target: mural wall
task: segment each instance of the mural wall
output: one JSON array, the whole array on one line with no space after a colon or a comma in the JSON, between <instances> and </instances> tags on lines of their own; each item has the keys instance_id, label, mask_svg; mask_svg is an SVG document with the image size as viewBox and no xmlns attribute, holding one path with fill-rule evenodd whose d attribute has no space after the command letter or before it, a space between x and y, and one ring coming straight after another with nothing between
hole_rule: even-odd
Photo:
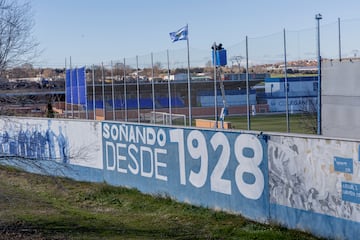
<instances>
[{"instance_id":1,"label":"mural wall","mask_svg":"<svg viewBox=\"0 0 360 240\"><path fill-rule=\"evenodd\" d=\"M4 117L0 119L0 154L4 156L17 157L27 160L43 160L70 165L90 167L90 168L103 169L101 158L101 123L93 121L79 121L47 119L11 118Z\"/></svg>"},{"instance_id":2,"label":"mural wall","mask_svg":"<svg viewBox=\"0 0 360 240\"><path fill-rule=\"evenodd\" d=\"M266 152L266 141L264 137L251 134L244 134L237 132L226 132L166 127L139 125L119 123L103 122L102 128L104 179L111 184L135 187L144 192L170 195L180 201L184 201L199 205L240 213L248 217L262 221L268 220L268 196Z\"/></svg>"},{"instance_id":3,"label":"mural wall","mask_svg":"<svg viewBox=\"0 0 360 240\"><path fill-rule=\"evenodd\" d=\"M338 239L355 239L360 233L360 159L359 150L360 142L325 138L312 135L281 135L217 129L203 129L127 123L47 119L3 118L0 121L0 156L9 161L0 161L11 165L19 159L32 162L53 163L62 166L63 175L79 180L106 182L112 185L136 188L145 193L165 195L180 201L241 214L251 219L263 222L276 222L291 228L301 229L320 236Z\"/></svg>"},{"instance_id":4,"label":"mural wall","mask_svg":"<svg viewBox=\"0 0 360 240\"><path fill-rule=\"evenodd\" d=\"M322 139L307 137L270 136L268 144L269 182L270 204L278 206L270 208L274 211L270 214L280 222L292 228L300 226L304 229L314 231L323 236L349 238L350 234L359 234L360 210L360 181L359 142L339 140ZM287 209L296 209L292 213Z\"/></svg>"},{"instance_id":5,"label":"mural wall","mask_svg":"<svg viewBox=\"0 0 360 240\"><path fill-rule=\"evenodd\" d=\"M355 221L360 221L360 189L359 185L360 181L360 167L358 149L359 143L331 140L272 136L268 143L268 147L270 198L270 202L293 208L325 214L335 217Z\"/></svg>"}]
</instances>

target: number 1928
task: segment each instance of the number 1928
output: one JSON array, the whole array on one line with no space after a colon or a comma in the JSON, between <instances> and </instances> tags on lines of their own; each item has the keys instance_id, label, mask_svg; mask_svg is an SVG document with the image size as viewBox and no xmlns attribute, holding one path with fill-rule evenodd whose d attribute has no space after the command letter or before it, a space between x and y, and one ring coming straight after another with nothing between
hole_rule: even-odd
<instances>
[{"instance_id":1,"label":"number 1928","mask_svg":"<svg viewBox=\"0 0 360 240\"><path fill-rule=\"evenodd\" d=\"M263 150L261 142L255 135L247 134L241 134L236 137L232 150L227 137L223 132L218 132L211 136L209 145L214 152L221 148L220 154L210 176L210 187L211 191L217 192L228 195L232 194L232 179L235 181L237 188L242 195L249 199L255 200L260 198L264 189L264 176L262 171L259 167L263 159ZM170 141L178 144L180 179L181 185L186 185L188 180L195 188L202 188L206 183L209 173L209 154L205 136L199 130L192 130L184 140L184 129L174 129L170 131ZM185 146L192 160L200 160L200 166L197 172L191 169L187 177L186 171ZM225 179L224 174L229 164L232 151L235 156L237 163L234 173L234 178L231 179ZM244 174L251 174L254 180L251 183L244 181Z\"/></svg>"}]
</instances>

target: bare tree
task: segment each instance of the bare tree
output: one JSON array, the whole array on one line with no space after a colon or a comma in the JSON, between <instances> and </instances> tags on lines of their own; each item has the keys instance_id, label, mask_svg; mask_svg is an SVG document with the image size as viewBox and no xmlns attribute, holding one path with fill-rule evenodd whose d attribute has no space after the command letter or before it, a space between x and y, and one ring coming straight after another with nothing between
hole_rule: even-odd
<instances>
[{"instance_id":1,"label":"bare tree","mask_svg":"<svg viewBox=\"0 0 360 240\"><path fill-rule=\"evenodd\" d=\"M38 46L39 44L32 35L32 32L34 24L30 3L16 0L0 0L0 74L2 75L7 68L17 66L27 62L31 62L38 54Z\"/></svg>"},{"instance_id":2,"label":"bare tree","mask_svg":"<svg viewBox=\"0 0 360 240\"><path fill-rule=\"evenodd\" d=\"M317 132L317 102L312 100L312 98L310 98L306 100L306 104L303 104L300 110L301 116L300 120L301 118L300 124L306 131L307 132L314 134L318 133Z\"/></svg>"}]
</instances>

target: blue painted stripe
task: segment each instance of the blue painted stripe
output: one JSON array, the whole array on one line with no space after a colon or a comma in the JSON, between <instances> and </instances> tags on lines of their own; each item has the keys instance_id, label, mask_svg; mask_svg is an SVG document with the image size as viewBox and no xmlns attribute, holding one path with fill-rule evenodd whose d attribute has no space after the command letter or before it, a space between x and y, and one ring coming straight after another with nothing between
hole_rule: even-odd
<instances>
[{"instance_id":1,"label":"blue painted stripe","mask_svg":"<svg viewBox=\"0 0 360 240\"><path fill-rule=\"evenodd\" d=\"M293 229L297 229L315 234L321 237L333 239L354 239L354 236L360 236L360 224L356 222L338 218L326 215L304 210L295 209L280 205L274 204L270 204L270 213L272 221L289 228Z\"/></svg>"}]
</instances>

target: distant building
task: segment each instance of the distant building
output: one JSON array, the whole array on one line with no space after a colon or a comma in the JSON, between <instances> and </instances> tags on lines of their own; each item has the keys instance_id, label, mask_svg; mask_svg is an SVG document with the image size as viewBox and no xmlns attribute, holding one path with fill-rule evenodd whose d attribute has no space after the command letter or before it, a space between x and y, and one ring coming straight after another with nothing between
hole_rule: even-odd
<instances>
[{"instance_id":1,"label":"distant building","mask_svg":"<svg viewBox=\"0 0 360 240\"><path fill-rule=\"evenodd\" d=\"M289 111L298 112L312 112L316 111L317 101L317 76L304 76L300 77L287 77L288 87L288 107ZM259 94L258 98L261 100L265 100L269 106L269 111L274 112L285 112L286 110L285 78L265 78L265 94Z\"/></svg>"},{"instance_id":2,"label":"distant building","mask_svg":"<svg viewBox=\"0 0 360 240\"><path fill-rule=\"evenodd\" d=\"M246 79L246 73L225 73L224 76L224 80L235 81L245 81ZM249 81L253 81L262 80L270 77L270 74L264 73L253 73L249 74Z\"/></svg>"},{"instance_id":3,"label":"distant building","mask_svg":"<svg viewBox=\"0 0 360 240\"><path fill-rule=\"evenodd\" d=\"M177 73L179 74L174 74L169 76L170 77L170 81L187 81L188 77L188 74L186 73ZM164 75L164 80L168 81L166 80L168 80L168 76L165 76Z\"/></svg>"}]
</instances>

